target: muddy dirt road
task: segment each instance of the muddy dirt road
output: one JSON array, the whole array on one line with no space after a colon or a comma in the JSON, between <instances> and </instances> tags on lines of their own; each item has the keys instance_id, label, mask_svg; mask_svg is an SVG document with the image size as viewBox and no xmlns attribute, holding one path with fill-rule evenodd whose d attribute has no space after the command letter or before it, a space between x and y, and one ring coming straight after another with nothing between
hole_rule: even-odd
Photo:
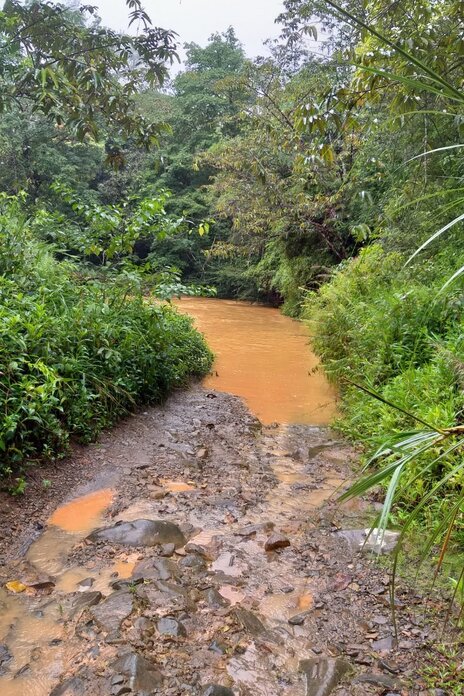
<instances>
[{"instance_id":1,"label":"muddy dirt road","mask_svg":"<svg viewBox=\"0 0 464 696\"><path fill-rule=\"evenodd\" d=\"M394 646L388 603L388 578L383 570L349 544L340 530L362 528L371 506L362 501L341 509L329 497L348 478L353 452L327 429L304 425L262 427L238 398L196 387L172 397L166 406L135 415L88 450L99 475L69 496L70 502L58 508L22 559L11 559L2 569L0 640L0 693L4 696L159 694L167 695L258 696L347 694L420 693L415 668L433 635L417 611L421 598L406 590L399 596L400 642Z\"/></svg>"}]
</instances>

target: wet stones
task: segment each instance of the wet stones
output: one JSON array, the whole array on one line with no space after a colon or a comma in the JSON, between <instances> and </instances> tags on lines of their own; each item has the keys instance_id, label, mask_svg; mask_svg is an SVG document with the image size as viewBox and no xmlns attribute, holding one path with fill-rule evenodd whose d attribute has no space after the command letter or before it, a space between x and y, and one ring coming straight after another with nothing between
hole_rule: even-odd
<instances>
[{"instance_id":1,"label":"wet stones","mask_svg":"<svg viewBox=\"0 0 464 696\"><path fill-rule=\"evenodd\" d=\"M158 621L157 625L157 629L160 634L173 637L186 637L187 633L185 626L179 621L171 617L164 617Z\"/></svg>"},{"instance_id":2,"label":"wet stones","mask_svg":"<svg viewBox=\"0 0 464 696\"><path fill-rule=\"evenodd\" d=\"M233 691L229 688L219 685L215 684L212 684L205 686L202 692L202 696L235 696Z\"/></svg>"},{"instance_id":3,"label":"wet stones","mask_svg":"<svg viewBox=\"0 0 464 696\"><path fill-rule=\"evenodd\" d=\"M80 592L84 592L88 590L94 583L94 578L90 577L86 578L80 582L79 581L78 589Z\"/></svg>"},{"instance_id":4,"label":"wet stones","mask_svg":"<svg viewBox=\"0 0 464 696\"><path fill-rule=\"evenodd\" d=\"M126 522L118 523L114 526L97 530L92 533L86 538L92 542L106 542L120 545L138 547L149 547L167 544L174 544L175 548L179 548L185 546L186 540L178 526L171 522L162 520L148 520L142 519L131 522Z\"/></svg>"},{"instance_id":5,"label":"wet stones","mask_svg":"<svg viewBox=\"0 0 464 696\"><path fill-rule=\"evenodd\" d=\"M164 581L179 577L179 571L175 561L165 558L156 558L154 559L146 559L140 562L135 568L132 577L136 581L140 579L149 580L160 580Z\"/></svg>"},{"instance_id":6,"label":"wet stones","mask_svg":"<svg viewBox=\"0 0 464 696\"><path fill-rule=\"evenodd\" d=\"M111 679L111 696L119 696L126 693L135 692L140 695L153 693L162 683L163 679L162 675L154 665L144 658L136 653L130 653L122 656L110 666L115 675Z\"/></svg>"},{"instance_id":7,"label":"wet stones","mask_svg":"<svg viewBox=\"0 0 464 696\"><path fill-rule=\"evenodd\" d=\"M219 609L227 607L230 603L214 588L210 588L204 592L204 597L209 607L215 609Z\"/></svg>"},{"instance_id":8,"label":"wet stones","mask_svg":"<svg viewBox=\"0 0 464 696\"><path fill-rule=\"evenodd\" d=\"M290 542L288 538L284 535L280 533L274 533L266 540L264 548L268 552L288 547L290 546Z\"/></svg>"},{"instance_id":9,"label":"wet stones","mask_svg":"<svg viewBox=\"0 0 464 696\"><path fill-rule=\"evenodd\" d=\"M306 692L306 696L329 696L340 682L344 676L350 669L350 664L341 659L337 659L321 657L319 658L309 659L300 661L299 670L305 674L307 683Z\"/></svg>"},{"instance_id":10,"label":"wet stones","mask_svg":"<svg viewBox=\"0 0 464 696\"><path fill-rule=\"evenodd\" d=\"M299 626L303 624L308 615L307 611L299 613L293 616L288 619L288 623L293 626Z\"/></svg>"},{"instance_id":11,"label":"wet stones","mask_svg":"<svg viewBox=\"0 0 464 696\"><path fill-rule=\"evenodd\" d=\"M162 544L160 551L160 555L164 557L171 557L174 553L176 548L174 543L170 543L166 544Z\"/></svg>"},{"instance_id":12,"label":"wet stones","mask_svg":"<svg viewBox=\"0 0 464 696\"><path fill-rule=\"evenodd\" d=\"M116 592L112 594L100 604L91 610L92 617L100 629L108 633L118 631L123 621L131 614L133 607L133 595L129 592Z\"/></svg>"},{"instance_id":13,"label":"wet stones","mask_svg":"<svg viewBox=\"0 0 464 696\"><path fill-rule=\"evenodd\" d=\"M4 674L7 670L5 666L12 658L12 656L8 649L7 645L1 644L0 647L0 676Z\"/></svg>"},{"instance_id":14,"label":"wet stones","mask_svg":"<svg viewBox=\"0 0 464 696\"><path fill-rule=\"evenodd\" d=\"M183 568L188 568L195 571L201 571L206 569L207 565L203 557L195 554L189 554L182 558L179 562L179 566Z\"/></svg>"}]
</instances>

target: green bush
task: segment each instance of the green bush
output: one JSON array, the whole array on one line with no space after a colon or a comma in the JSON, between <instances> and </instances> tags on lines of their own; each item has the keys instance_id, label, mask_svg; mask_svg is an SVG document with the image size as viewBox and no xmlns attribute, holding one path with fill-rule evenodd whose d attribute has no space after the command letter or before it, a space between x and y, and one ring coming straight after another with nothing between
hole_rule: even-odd
<instances>
[{"instance_id":1,"label":"green bush","mask_svg":"<svg viewBox=\"0 0 464 696\"><path fill-rule=\"evenodd\" d=\"M464 345L462 339L464 327L460 289L456 288L453 293L438 294L449 274L451 265L458 262L450 247L446 249L430 264L421 265L420 271L404 266L404 259L398 254L385 252L378 243L364 249L358 257L340 267L331 281L306 299L304 313L313 333L313 345L320 356L330 378L341 384L342 402L339 426L347 435L366 444L368 451L373 451L390 435L417 428L417 423L410 417L353 386L352 382L371 388L387 401L437 427L449 427L463 422L464 392ZM440 471L430 470L425 481L421 476L415 480L413 488L404 487L409 501L416 500L445 467L452 464L452 459L440 463ZM407 471L411 481L424 463L424 457ZM430 451L427 456L430 460L438 453Z\"/></svg>"},{"instance_id":2,"label":"green bush","mask_svg":"<svg viewBox=\"0 0 464 696\"><path fill-rule=\"evenodd\" d=\"M191 321L168 306L157 305L146 300L137 285L121 278L103 282L96 277L88 277L77 265L56 261L45 247L28 238L27 225L10 209L9 214L0 217L0 406L3 416L0 422L1 475L8 474L27 460L54 457L64 452L71 435L87 441L139 404L157 403L173 388L184 384L190 375L202 375L208 371L212 357L201 336L193 329Z\"/></svg>"}]
</instances>

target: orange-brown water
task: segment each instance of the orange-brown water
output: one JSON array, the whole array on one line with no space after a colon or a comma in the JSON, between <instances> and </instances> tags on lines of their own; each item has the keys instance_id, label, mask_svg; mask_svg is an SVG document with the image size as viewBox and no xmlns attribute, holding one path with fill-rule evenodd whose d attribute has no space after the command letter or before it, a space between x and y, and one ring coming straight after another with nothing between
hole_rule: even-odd
<instances>
[{"instance_id":1,"label":"orange-brown water","mask_svg":"<svg viewBox=\"0 0 464 696\"><path fill-rule=\"evenodd\" d=\"M310 347L308 334L304 324L284 316L276 309L242 302L207 298L183 298L176 302L179 309L193 317L197 327L205 336L216 357L212 372L204 381L205 387L241 396L254 414L265 424L276 422L283 423L328 424L336 413L336 394L321 370L314 371L319 362Z\"/></svg>"},{"instance_id":2,"label":"orange-brown water","mask_svg":"<svg viewBox=\"0 0 464 696\"><path fill-rule=\"evenodd\" d=\"M48 523L68 532L75 533L88 533L93 530L99 521L104 510L112 503L113 493L111 489L103 489L79 498L61 506L55 512L49 519Z\"/></svg>"}]
</instances>

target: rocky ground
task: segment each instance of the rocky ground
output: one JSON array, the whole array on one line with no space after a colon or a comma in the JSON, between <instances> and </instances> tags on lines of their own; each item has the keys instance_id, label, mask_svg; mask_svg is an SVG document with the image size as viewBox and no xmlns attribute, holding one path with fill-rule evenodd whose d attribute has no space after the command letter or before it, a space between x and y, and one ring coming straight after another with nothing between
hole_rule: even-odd
<instances>
[{"instance_id":1,"label":"rocky ground","mask_svg":"<svg viewBox=\"0 0 464 696\"><path fill-rule=\"evenodd\" d=\"M46 508L32 507L26 524L18 516L19 505L11 500L3 515L0 641L0 695L7 696L118 696L122 694L178 696L355 696L381 694L408 696L459 692L427 690L422 676L437 640L439 600L403 583L397 594L398 641L394 635L389 604L389 579L385 564L365 546L362 551L363 529L376 513L376 504L366 500L340 506L335 499L349 478L356 453L329 430L307 426L262 426L236 397L195 388L174 395L166 405L135 415L65 466L45 494ZM65 492L72 505L46 520ZM95 517L99 501L106 501Z\"/></svg>"}]
</instances>

